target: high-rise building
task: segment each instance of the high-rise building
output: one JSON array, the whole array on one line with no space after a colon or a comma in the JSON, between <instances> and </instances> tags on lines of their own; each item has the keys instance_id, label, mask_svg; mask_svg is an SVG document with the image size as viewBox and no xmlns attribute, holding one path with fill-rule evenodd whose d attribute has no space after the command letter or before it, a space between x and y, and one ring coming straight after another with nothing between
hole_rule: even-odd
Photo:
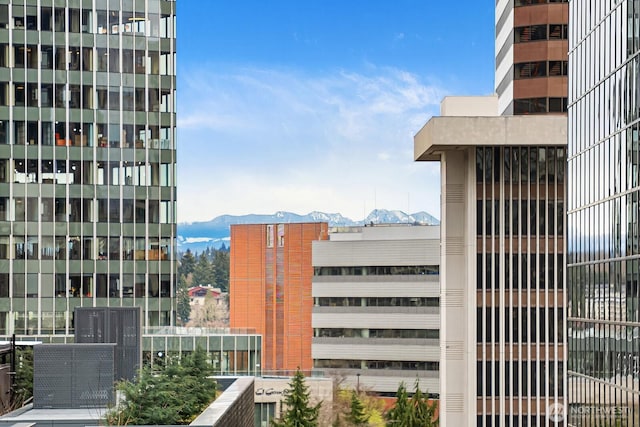
<instances>
[{"instance_id":1,"label":"high-rise building","mask_svg":"<svg viewBox=\"0 0 640 427\"><path fill-rule=\"evenodd\" d=\"M546 426L549 409L564 402L564 299L563 284L565 163L566 159L566 116L497 116L497 97L464 98L444 98L442 110L449 115L431 118L415 138L415 159L419 161L440 161L441 175L440 350L440 421L443 426ZM476 116L484 108L485 117Z\"/></svg>"},{"instance_id":2,"label":"high-rise building","mask_svg":"<svg viewBox=\"0 0 640 427\"><path fill-rule=\"evenodd\" d=\"M496 0L495 26L496 36L495 59L496 69L495 86L499 99L498 114L511 115L553 113L567 113L567 93L568 9L567 0Z\"/></svg>"},{"instance_id":3,"label":"high-rise building","mask_svg":"<svg viewBox=\"0 0 640 427\"><path fill-rule=\"evenodd\" d=\"M440 231L438 226L416 226L404 224L384 225L330 229L329 240L313 241L313 294L314 302L312 322L314 334L312 348L314 370L336 375L350 386L382 395L394 396L402 381L411 390L418 379L422 390L434 396L439 393L439 368L440 352L439 331L440 291L439 274L440 252Z\"/></svg>"},{"instance_id":4,"label":"high-rise building","mask_svg":"<svg viewBox=\"0 0 640 427\"><path fill-rule=\"evenodd\" d=\"M415 138L415 160L439 160L441 164L442 236L441 287L441 420L444 425L517 425L540 426L555 421L556 408L564 406L565 335L564 330L565 295L563 289L566 135L568 6L566 0L496 0L495 85L497 97L451 98L443 100L441 116L431 119ZM558 117L516 117L514 116L549 114L557 113Z\"/></svg>"},{"instance_id":5,"label":"high-rise building","mask_svg":"<svg viewBox=\"0 0 640 427\"><path fill-rule=\"evenodd\" d=\"M141 306L143 326L161 326L174 324L176 205L175 172L176 159L175 132L175 1L169 0L55 0L2 0L0 10L0 335L73 336L73 309L78 306Z\"/></svg>"},{"instance_id":6,"label":"high-rise building","mask_svg":"<svg viewBox=\"0 0 640 427\"><path fill-rule=\"evenodd\" d=\"M312 260L312 241L328 239L328 223L289 223L285 224L240 224L231 226L230 273L230 328L250 328L262 335L262 372L283 374L298 369L309 371L312 367L311 347L312 331L311 321L313 301L311 294L313 273Z\"/></svg>"},{"instance_id":7,"label":"high-rise building","mask_svg":"<svg viewBox=\"0 0 640 427\"><path fill-rule=\"evenodd\" d=\"M568 404L566 414L570 425L579 426L605 425L626 426L640 426L640 329L639 298L640 235L638 225L640 190L640 146L639 142L640 96L640 2L632 0L610 2L573 0L569 2L570 16L569 59L571 72L569 80L567 264L568 300Z\"/></svg>"}]
</instances>

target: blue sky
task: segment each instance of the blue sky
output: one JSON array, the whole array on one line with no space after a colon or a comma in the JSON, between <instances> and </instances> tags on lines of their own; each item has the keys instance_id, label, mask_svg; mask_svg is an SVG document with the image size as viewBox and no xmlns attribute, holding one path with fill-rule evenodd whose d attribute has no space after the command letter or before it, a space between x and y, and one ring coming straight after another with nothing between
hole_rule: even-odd
<instances>
[{"instance_id":1,"label":"blue sky","mask_svg":"<svg viewBox=\"0 0 640 427\"><path fill-rule=\"evenodd\" d=\"M222 214L272 213L281 210L304 214L315 210L342 214L358 221L375 208L398 209L407 212L426 211L439 218L439 166L435 163L413 163L413 136L433 114L438 114L440 99L446 95L481 95L493 93L494 45L494 0L443 2L432 0L181 0L177 1L178 124L178 222L206 221Z\"/></svg>"}]
</instances>

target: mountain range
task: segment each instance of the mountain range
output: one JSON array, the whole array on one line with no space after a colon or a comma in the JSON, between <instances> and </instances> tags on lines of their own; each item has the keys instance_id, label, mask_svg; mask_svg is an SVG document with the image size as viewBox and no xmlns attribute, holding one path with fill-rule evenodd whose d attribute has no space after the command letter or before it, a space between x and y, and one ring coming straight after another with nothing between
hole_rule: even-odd
<instances>
[{"instance_id":1,"label":"mountain range","mask_svg":"<svg viewBox=\"0 0 640 427\"><path fill-rule=\"evenodd\" d=\"M355 221L338 213L326 213L316 211L303 215L282 211L271 214L250 214L237 216L229 215L221 215L209 221L186 223L178 223L178 251L185 251L189 249L193 252L200 252L208 247L219 248L223 245L229 246L230 236L230 224L267 224L313 222L328 222L330 227L339 226L360 226L366 224L386 224L407 223L425 225L438 225L440 221L425 211L410 214L397 210L375 209L364 219L360 221Z\"/></svg>"}]
</instances>

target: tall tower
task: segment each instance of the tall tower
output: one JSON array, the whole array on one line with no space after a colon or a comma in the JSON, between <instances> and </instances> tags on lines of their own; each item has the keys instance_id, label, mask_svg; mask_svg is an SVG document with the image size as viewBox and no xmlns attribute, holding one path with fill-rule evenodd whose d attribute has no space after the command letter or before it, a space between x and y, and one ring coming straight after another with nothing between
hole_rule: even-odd
<instances>
[{"instance_id":1,"label":"tall tower","mask_svg":"<svg viewBox=\"0 0 640 427\"><path fill-rule=\"evenodd\" d=\"M433 117L415 137L415 159L421 161L439 161L441 165L441 206L440 319L440 418L442 425L452 425L489 427L506 425L548 426L549 409L564 403L564 288L563 271L566 119L561 116L490 116L496 109L496 97L486 97L486 117L469 116L469 105L480 105L479 99L445 98L442 109L449 116Z\"/></svg>"},{"instance_id":2,"label":"tall tower","mask_svg":"<svg viewBox=\"0 0 640 427\"><path fill-rule=\"evenodd\" d=\"M569 2L571 20L570 24L569 59L570 65L568 167L567 271L568 291L568 394L569 406L568 421L573 426L607 425L626 426L640 426L640 318L639 305L640 237L638 223L640 192L639 144L640 94L640 1L600 2L573 0Z\"/></svg>"},{"instance_id":3,"label":"tall tower","mask_svg":"<svg viewBox=\"0 0 640 427\"><path fill-rule=\"evenodd\" d=\"M563 421L556 408L565 408L565 304L564 279L565 193L568 6L563 0L496 0L496 97L446 97L441 106L442 117L433 117L414 138L415 160L435 160L441 163L442 236L441 285L441 393L440 418L443 425L490 426L544 426Z\"/></svg>"},{"instance_id":4,"label":"tall tower","mask_svg":"<svg viewBox=\"0 0 640 427\"><path fill-rule=\"evenodd\" d=\"M499 97L498 114L510 115L556 113L567 113L567 96L568 6L566 0L496 0L495 27L496 34L495 59L496 68L495 89Z\"/></svg>"},{"instance_id":5,"label":"tall tower","mask_svg":"<svg viewBox=\"0 0 640 427\"><path fill-rule=\"evenodd\" d=\"M231 226L230 281L230 327L235 328L249 328L262 335L262 372L285 374L298 368L309 371L312 367L311 343L312 339L312 280L313 276L312 255L312 241L328 239L328 223L289 223L285 224L240 224Z\"/></svg>"},{"instance_id":6,"label":"tall tower","mask_svg":"<svg viewBox=\"0 0 640 427\"><path fill-rule=\"evenodd\" d=\"M76 306L142 306L144 326L170 325L174 323L176 206L175 175L176 156L175 135L175 0L81 0L56 1L3 0L0 5L0 181L0 335L37 335L43 337L73 334L73 311Z\"/></svg>"}]
</instances>

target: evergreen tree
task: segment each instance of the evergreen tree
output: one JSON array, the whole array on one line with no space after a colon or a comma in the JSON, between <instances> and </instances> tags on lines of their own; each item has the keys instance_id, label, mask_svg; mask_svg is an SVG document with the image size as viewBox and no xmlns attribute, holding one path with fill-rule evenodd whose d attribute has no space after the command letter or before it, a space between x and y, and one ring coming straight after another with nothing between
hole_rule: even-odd
<instances>
[{"instance_id":1,"label":"evergreen tree","mask_svg":"<svg viewBox=\"0 0 640 427\"><path fill-rule=\"evenodd\" d=\"M153 371L148 367L143 368L134 382L125 381L118 384L118 388L124 397L123 401L105 416L106 422L111 425L170 425L189 424L214 399L216 391L216 382L209 378L211 370L203 350L199 348L190 355L178 360L168 359L165 365Z\"/></svg>"},{"instance_id":2,"label":"evergreen tree","mask_svg":"<svg viewBox=\"0 0 640 427\"><path fill-rule=\"evenodd\" d=\"M391 427L398 426L408 427L412 426L411 421L412 413L408 396L404 382L401 382L396 393L396 401L394 407L387 412L387 425Z\"/></svg>"},{"instance_id":3,"label":"evergreen tree","mask_svg":"<svg viewBox=\"0 0 640 427\"><path fill-rule=\"evenodd\" d=\"M370 417L366 412L364 404L356 393L357 392L352 392L351 397L350 411L347 415L346 420L355 426L367 425L368 421Z\"/></svg>"},{"instance_id":4,"label":"evergreen tree","mask_svg":"<svg viewBox=\"0 0 640 427\"><path fill-rule=\"evenodd\" d=\"M168 378L172 381L176 383L176 389L177 393L181 398L182 405L179 411L179 415L181 422L190 422L206 408L215 397L216 387L215 381L209 378L213 371L211 365L208 363L206 353L201 347L197 347L195 351L180 360L180 363L173 363L168 366Z\"/></svg>"},{"instance_id":5,"label":"evergreen tree","mask_svg":"<svg viewBox=\"0 0 640 427\"><path fill-rule=\"evenodd\" d=\"M210 262L207 257L205 252L202 252L199 257L193 271L193 276L192 285L196 286L201 285L205 285L214 284L215 280L213 272L213 268Z\"/></svg>"},{"instance_id":6,"label":"evergreen tree","mask_svg":"<svg viewBox=\"0 0 640 427\"><path fill-rule=\"evenodd\" d=\"M387 414L387 426L392 427L398 426L409 427L433 427L438 426L438 421L435 415L437 403L429 404L427 395L422 392L419 387L419 382L417 379L414 386L414 393L413 398L409 399L404 383L401 383L396 394L396 402L394 406Z\"/></svg>"},{"instance_id":7,"label":"evergreen tree","mask_svg":"<svg viewBox=\"0 0 640 427\"><path fill-rule=\"evenodd\" d=\"M288 393L284 402L286 408L281 415L280 419L271 421L272 427L314 427L318 426L318 419L321 402L314 406L310 406L309 399L309 392L305 382L304 376L298 368L289 385Z\"/></svg>"},{"instance_id":8,"label":"evergreen tree","mask_svg":"<svg viewBox=\"0 0 640 427\"><path fill-rule=\"evenodd\" d=\"M196 259L190 249L188 249L181 257L178 269L178 274L179 278L182 277L186 277L194 272L195 267L196 263Z\"/></svg>"},{"instance_id":9,"label":"evergreen tree","mask_svg":"<svg viewBox=\"0 0 640 427\"><path fill-rule=\"evenodd\" d=\"M220 250L215 250L213 256L213 271L215 279L215 285L223 291L221 292L228 292L229 284L229 280L230 258L228 251Z\"/></svg>"},{"instance_id":10,"label":"evergreen tree","mask_svg":"<svg viewBox=\"0 0 640 427\"><path fill-rule=\"evenodd\" d=\"M189 320L191 315L191 308L187 282L185 276L180 277L176 294L177 306L177 314L180 321L184 326Z\"/></svg>"},{"instance_id":11,"label":"evergreen tree","mask_svg":"<svg viewBox=\"0 0 640 427\"><path fill-rule=\"evenodd\" d=\"M429 427L439 425L436 416L436 410L437 404L435 401L429 404L428 399L428 395L423 394L419 387L419 381L416 379L414 386L414 394L411 399L411 403L415 426L424 426Z\"/></svg>"}]
</instances>

